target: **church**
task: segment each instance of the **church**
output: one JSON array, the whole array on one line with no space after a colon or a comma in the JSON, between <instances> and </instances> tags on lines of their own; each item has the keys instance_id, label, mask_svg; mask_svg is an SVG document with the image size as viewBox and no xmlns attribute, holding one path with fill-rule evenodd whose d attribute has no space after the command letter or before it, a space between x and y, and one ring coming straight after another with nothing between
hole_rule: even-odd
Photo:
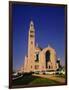
<instances>
[{"instance_id":1,"label":"church","mask_svg":"<svg viewBox=\"0 0 69 90\"><path fill-rule=\"evenodd\" d=\"M24 64L23 71L28 73L29 72L37 72L41 73L42 72L46 72L47 70L51 70L56 71L59 67L59 66L57 62L57 57L55 49L53 48L49 45L45 48L43 49L41 48L37 45L35 45L36 41L35 43L35 31L34 22L31 20L30 22L28 36L28 51L27 56L25 56Z\"/></svg>"}]
</instances>

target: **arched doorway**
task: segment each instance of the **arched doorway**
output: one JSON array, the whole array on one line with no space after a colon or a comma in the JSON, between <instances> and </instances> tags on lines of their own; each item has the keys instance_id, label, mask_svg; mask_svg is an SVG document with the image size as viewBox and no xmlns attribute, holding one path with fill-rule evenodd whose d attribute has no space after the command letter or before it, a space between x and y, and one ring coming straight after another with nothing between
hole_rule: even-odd
<instances>
[{"instance_id":1,"label":"arched doorway","mask_svg":"<svg viewBox=\"0 0 69 90\"><path fill-rule=\"evenodd\" d=\"M50 60L50 51L48 51L50 50L46 51L45 55L46 63L46 68L48 68L48 63ZM49 66L49 68L50 68L50 67Z\"/></svg>"}]
</instances>

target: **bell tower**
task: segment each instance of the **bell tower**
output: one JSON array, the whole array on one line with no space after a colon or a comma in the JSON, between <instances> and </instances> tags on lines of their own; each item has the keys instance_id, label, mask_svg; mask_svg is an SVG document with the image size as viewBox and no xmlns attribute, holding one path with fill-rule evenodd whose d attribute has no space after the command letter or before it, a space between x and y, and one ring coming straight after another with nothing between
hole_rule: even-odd
<instances>
[{"instance_id":1,"label":"bell tower","mask_svg":"<svg viewBox=\"0 0 69 90\"><path fill-rule=\"evenodd\" d=\"M33 71L34 69L34 57L35 45L35 30L33 21L31 19L30 23L28 36L28 64L29 66L28 67L29 71Z\"/></svg>"}]
</instances>

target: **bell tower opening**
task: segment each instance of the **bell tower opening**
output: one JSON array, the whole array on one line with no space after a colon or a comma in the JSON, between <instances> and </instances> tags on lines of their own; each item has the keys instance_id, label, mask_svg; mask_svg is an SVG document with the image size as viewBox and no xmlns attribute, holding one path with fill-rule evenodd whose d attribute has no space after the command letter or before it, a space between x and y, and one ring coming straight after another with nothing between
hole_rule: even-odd
<instances>
[{"instance_id":1,"label":"bell tower opening","mask_svg":"<svg viewBox=\"0 0 69 90\"><path fill-rule=\"evenodd\" d=\"M50 51L48 50L45 55L46 63L46 68L48 68L48 63L50 60ZM49 66L49 68L50 68L50 67Z\"/></svg>"}]
</instances>

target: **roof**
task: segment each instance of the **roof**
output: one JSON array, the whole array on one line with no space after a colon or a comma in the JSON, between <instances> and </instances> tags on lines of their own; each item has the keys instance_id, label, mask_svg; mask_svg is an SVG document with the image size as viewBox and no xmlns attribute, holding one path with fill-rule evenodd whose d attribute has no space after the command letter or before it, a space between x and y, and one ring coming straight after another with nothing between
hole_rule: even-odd
<instances>
[{"instance_id":1,"label":"roof","mask_svg":"<svg viewBox=\"0 0 69 90\"><path fill-rule=\"evenodd\" d=\"M40 47L35 47L36 50L42 50L42 48Z\"/></svg>"}]
</instances>

